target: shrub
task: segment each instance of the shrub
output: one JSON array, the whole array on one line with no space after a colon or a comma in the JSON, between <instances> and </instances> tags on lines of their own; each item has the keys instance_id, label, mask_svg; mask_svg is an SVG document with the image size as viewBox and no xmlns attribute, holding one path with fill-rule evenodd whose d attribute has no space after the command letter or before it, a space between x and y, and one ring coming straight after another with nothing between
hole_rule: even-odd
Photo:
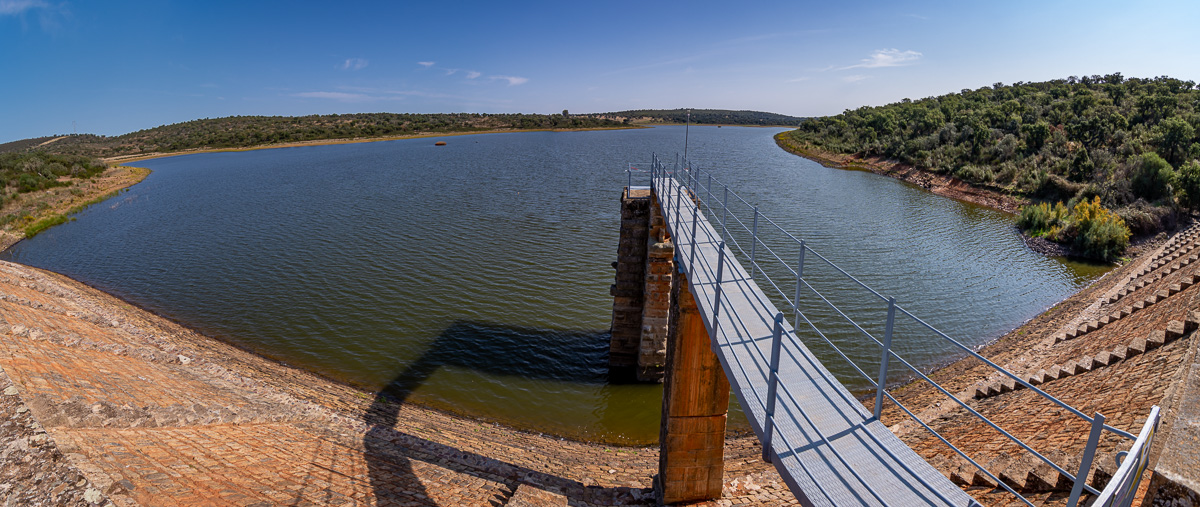
<instances>
[{"instance_id":1,"label":"shrub","mask_svg":"<svg viewBox=\"0 0 1200 507\"><path fill-rule=\"evenodd\" d=\"M1076 252L1083 257L1104 260L1112 260L1121 254L1128 245L1130 230L1121 216L1103 207L1099 195L1089 199L1082 199L1070 209L1061 202L1052 205L1046 202L1023 207L1017 221L1018 226L1028 234L1035 237L1042 236L1057 242L1072 244Z\"/></svg>"},{"instance_id":2,"label":"shrub","mask_svg":"<svg viewBox=\"0 0 1200 507\"><path fill-rule=\"evenodd\" d=\"M1169 195L1170 184L1174 178L1174 172L1170 164L1155 152L1146 152L1135 163L1135 167L1131 174L1132 191L1138 196L1152 202Z\"/></svg>"},{"instance_id":3,"label":"shrub","mask_svg":"<svg viewBox=\"0 0 1200 507\"><path fill-rule=\"evenodd\" d=\"M1175 194L1180 205L1193 210L1200 208L1200 161L1194 160L1181 167L1176 177L1175 190Z\"/></svg>"},{"instance_id":4,"label":"shrub","mask_svg":"<svg viewBox=\"0 0 1200 507\"><path fill-rule=\"evenodd\" d=\"M1098 196L1090 201L1084 200L1077 204L1072 210L1068 220L1069 226L1075 233L1074 244L1077 251L1085 257L1111 261L1121 254L1128 245L1130 231L1121 217L1105 208L1101 204Z\"/></svg>"},{"instance_id":5,"label":"shrub","mask_svg":"<svg viewBox=\"0 0 1200 507\"><path fill-rule=\"evenodd\" d=\"M1068 213L1067 208L1060 202L1053 206L1046 202L1026 206L1022 209L1017 220L1018 227L1025 231L1032 237L1051 235L1063 226Z\"/></svg>"}]
</instances>

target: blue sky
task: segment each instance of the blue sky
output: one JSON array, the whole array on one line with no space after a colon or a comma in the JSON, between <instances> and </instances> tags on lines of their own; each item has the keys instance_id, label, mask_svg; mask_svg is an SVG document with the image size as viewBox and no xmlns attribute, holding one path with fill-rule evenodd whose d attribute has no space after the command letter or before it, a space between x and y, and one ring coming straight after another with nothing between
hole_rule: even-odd
<instances>
[{"instance_id":1,"label":"blue sky","mask_svg":"<svg viewBox=\"0 0 1200 507\"><path fill-rule=\"evenodd\" d=\"M620 2L302 2L0 0L0 142L70 132L74 121L78 132L112 135L199 118L238 115L294 115L363 112L600 112L641 108L706 108L751 109L801 116L828 115L864 105L878 105L988 85L1120 72L1129 77L1171 76L1200 82L1200 2L1055 2L1051 1L935 2Z\"/></svg>"}]
</instances>

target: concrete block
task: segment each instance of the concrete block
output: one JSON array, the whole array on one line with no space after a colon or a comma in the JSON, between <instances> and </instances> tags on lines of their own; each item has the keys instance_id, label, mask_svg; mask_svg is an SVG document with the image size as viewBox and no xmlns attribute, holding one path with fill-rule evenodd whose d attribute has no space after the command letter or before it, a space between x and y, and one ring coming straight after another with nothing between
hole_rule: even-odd
<instances>
[{"instance_id":1,"label":"concrete block","mask_svg":"<svg viewBox=\"0 0 1200 507\"><path fill-rule=\"evenodd\" d=\"M1114 363L1120 360L1111 353L1107 351L1102 351L1097 353L1094 358L1095 362L1102 366L1106 366Z\"/></svg>"},{"instance_id":2,"label":"concrete block","mask_svg":"<svg viewBox=\"0 0 1200 507\"><path fill-rule=\"evenodd\" d=\"M1168 322L1165 332L1165 339L1167 343L1178 339L1184 336L1185 332L1185 326L1182 321L1172 320Z\"/></svg>"},{"instance_id":3,"label":"concrete block","mask_svg":"<svg viewBox=\"0 0 1200 507\"><path fill-rule=\"evenodd\" d=\"M1167 299L1171 294L1166 290L1161 290L1157 292L1156 291L1155 296L1157 296L1159 301Z\"/></svg>"},{"instance_id":4,"label":"concrete block","mask_svg":"<svg viewBox=\"0 0 1200 507\"><path fill-rule=\"evenodd\" d=\"M949 480L959 486L970 486L972 485L974 473L979 469L969 463L964 464L960 464L950 469Z\"/></svg>"},{"instance_id":5,"label":"concrete block","mask_svg":"<svg viewBox=\"0 0 1200 507\"><path fill-rule=\"evenodd\" d=\"M1059 365L1053 365L1045 370L1044 379L1047 382L1058 379L1063 377L1063 371Z\"/></svg>"},{"instance_id":6,"label":"concrete block","mask_svg":"<svg viewBox=\"0 0 1200 507\"><path fill-rule=\"evenodd\" d=\"M1095 357L1091 355L1086 355L1076 362L1086 371L1090 371L1095 369L1098 367L1105 366L1105 364L1097 361Z\"/></svg>"},{"instance_id":7,"label":"concrete block","mask_svg":"<svg viewBox=\"0 0 1200 507\"><path fill-rule=\"evenodd\" d=\"M1109 316L1105 316L1101 317L1097 322L1100 327L1106 326L1114 320Z\"/></svg>"},{"instance_id":8,"label":"concrete block","mask_svg":"<svg viewBox=\"0 0 1200 507\"><path fill-rule=\"evenodd\" d=\"M1128 353L1126 357L1130 357L1136 355L1143 354L1147 349L1147 344L1145 338L1136 338L1131 341L1127 348Z\"/></svg>"},{"instance_id":9,"label":"concrete block","mask_svg":"<svg viewBox=\"0 0 1200 507\"><path fill-rule=\"evenodd\" d=\"M1128 347L1123 345L1119 345L1108 352L1114 359L1108 364L1112 364L1115 362L1123 360L1129 355Z\"/></svg>"},{"instance_id":10,"label":"concrete block","mask_svg":"<svg viewBox=\"0 0 1200 507\"><path fill-rule=\"evenodd\" d=\"M1147 350L1151 350L1166 344L1166 333L1162 330L1155 330L1146 337Z\"/></svg>"},{"instance_id":11,"label":"concrete block","mask_svg":"<svg viewBox=\"0 0 1200 507\"><path fill-rule=\"evenodd\" d=\"M1131 312L1143 309L1147 306L1144 300L1138 300L1140 301L1135 301L1131 306Z\"/></svg>"},{"instance_id":12,"label":"concrete block","mask_svg":"<svg viewBox=\"0 0 1200 507\"><path fill-rule=\"evenodd\" d=\"M998 482L990 477L977 467L973 465L969 465L971 468L970 472L971 474L970 486L974 486L990 488L995 488L999 486Z\"/></svg>"},{"instance_id":13,"label":"concrete block","mask_svg":"<svg viewBox=\"0 0 1200 507\"><path fill-rule=\"evenodd\" d=\"M999 381L1001 393L1005 393L1010 392L1016 389L1017 383L1013 379L1008 377L1004 377Z\"/></svg>"},{"instance_id":14,"label":"concrete block","mask_svg":"<svg viewBox=\"0 0 1200 507\"><path fill-rule=\"evenodd\" d=\"M1185 326L1185 333L1190 333L1194 331L1200 327L1200 312L1194 311L1189 311L1186 318L1184 322Z\"/></svg>"},{"instance_id":15,"label":"concrete block","mask_svg":"<svg viewBox=\"0 0 1200 507\"><path fill-rule=\"evenodd\" d=\"M1035 386L1040 385L1045 382L1045 370L1040 370L1034 373L1028 374L1025 378L1026 382L1030 383L1030 384Z\"/></svg>"},{"instance_id":16,"label":"concrete block","mask_svg":"<svg viewBox=\"0 0 1200 507\"><path fill-rule=\"evenodd\" d=\"M1082 364L1078 361L1069 361L1062 365L1062 369L1065 375L1063 376L1072 376L1084 373L1089 370L1085 369Z\"/></svg>"},{"instance_id":17,"label":"concrete block","mask_svg":"<svg viewBox=\"0 0 1200 507\"><path fill-rule=\"evenodd\" d=\"M989 383L985 386L986 392L986 397L995 396L1001 394L1000 382L994 381Z\"/></svg>"},{"instance_id":18,"label":"concrete block","mask_svg":"<svg viewBox=\"0 0 1200 507\"><path fill-rule=\"evenodd\" d=\"M1182 286L1179 284L1171 284L1167 290L1168 296L1172 296L1182 291Z\"/></svg>"}]
</instances>

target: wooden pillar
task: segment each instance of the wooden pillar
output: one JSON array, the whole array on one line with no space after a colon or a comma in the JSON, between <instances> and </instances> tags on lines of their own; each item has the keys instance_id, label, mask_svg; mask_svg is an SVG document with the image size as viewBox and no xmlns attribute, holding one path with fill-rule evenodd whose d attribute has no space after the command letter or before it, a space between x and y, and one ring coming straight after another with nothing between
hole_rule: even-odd
<instances>
[{"instance_id":1,"label":"wooden pillar","mask_svg":"<svg viewBox=\"0 0 1200 507\"><path fill-rule=\"evenodd\" d=\"M668 335L662 423L660 429L660 466L656 488L660 501L665 504L720 498L723 484L723 451L730 387L717 357L711 348L711 342L692 295L688 289L686 275L676 272L672 278L672 302Z\"/></svg>"}]
</instances>

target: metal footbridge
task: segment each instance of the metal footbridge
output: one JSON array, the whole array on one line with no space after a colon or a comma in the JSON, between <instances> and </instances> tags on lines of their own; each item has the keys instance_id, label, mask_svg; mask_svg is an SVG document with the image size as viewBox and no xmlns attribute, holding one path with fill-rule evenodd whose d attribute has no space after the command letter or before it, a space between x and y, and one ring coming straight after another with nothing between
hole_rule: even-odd
<instances>
[{"instance_id":1,"label":"metal footbridge","mask_svg":"<svg viewBox=\"0 0 1200 507\"><path fill-rule=\"evenodd\" d=\"M975 353L972 349L950 338L845 272L766 217L710 174L677 160L672 170L655 157L650 168L650 185L674 244L676 268L683 272L730 385L764 447L764 459L772 461L789 487L805 505L882 505L893 506L930 505L981 505L901 441L879 419L885 397L960 455L1027 505L1034 505L950 443L893 398L886 388L889 368L907 367L910 377L926 380L947 397L943 403L957 403L1068 477L1086 477L1101 430L1132 438L1136 436L1104 424L1103 415L1087 416ZM1080 471L1063 469L995 425L897 354L890 341L900 319L938 336L1091 423L1093 432ZM836 305L805 274L818 268L836 275L837 283L863 290L868 299L877 298L882 322L861 324ZM804 341L829 345L875 392L873 413L821 363ZM866 373L831 338L827 322L831 318L879 347L877 376ZM1103 493L1077 480L1068 505L1073 507L1085 491L1109 503L1122 477L1115 477ZM1148 437L1137 441L1124 465L1144 461L1138 451ZM813 302L825 311L811 318L802 301Z\"/></svg>"}]
</instances>

